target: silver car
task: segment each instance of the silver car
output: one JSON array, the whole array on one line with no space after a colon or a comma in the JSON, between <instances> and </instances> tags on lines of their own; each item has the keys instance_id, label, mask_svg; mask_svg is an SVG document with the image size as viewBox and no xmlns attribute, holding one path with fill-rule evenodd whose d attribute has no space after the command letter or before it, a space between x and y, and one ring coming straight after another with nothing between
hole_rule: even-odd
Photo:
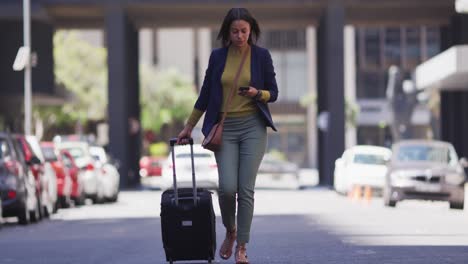
<instances>
[{"instance_id":1,"label":"silver car","mask_svg":"<svg viewBox=\"0 0 468 264\"><path fill-rule=\"evenodd\" d=\"M461 163L458 159L455 149L450 143L440 141L418 140L405 140L393 145L393 154L389 166L384 191L384 202L386 206L394 207L397 202L407 199L416 199L446 201L450 202L450 208L457 209L463 209L464 205L464 188L466 177Z\"/></svg>"},{"instance_id":2,"label":"silver car","mask_svg":"<svg viewBox=\"0 0 468 264\"><path fill-rule=\"evenodd\" d=\"M193 144L195 170L197 187L212 189L218 189L218 173L216 160L213 152L205 149L199 144ZM188 144L183 146L178 146L174 148L175 153L177 181L178 187L192 187L192 168L190 147ZM172 152L170 152L162 168L162 174L161 189L165 190L173 187L173 173Z\"/></svg>"}]
</instances>

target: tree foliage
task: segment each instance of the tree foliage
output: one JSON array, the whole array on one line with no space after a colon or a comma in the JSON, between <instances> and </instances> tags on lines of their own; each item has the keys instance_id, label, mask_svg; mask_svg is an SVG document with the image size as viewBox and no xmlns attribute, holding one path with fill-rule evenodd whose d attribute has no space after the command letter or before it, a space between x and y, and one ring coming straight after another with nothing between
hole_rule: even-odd
<instances>
[{"instance_id":1,"label":"tree foliage","mask_svg":"<svg viewBox=\"0 0 468 264\"><path fill-rule=\"evenodd\" d=\"M142 107L142 117L141 117L143 128L155 131L160 131L161 127L166 124L170 124L177 121L184 121L192 111L196 95L194 87L192 83L189 79L184 77L174 69L158 72L153 68L143 64L140 68L141 92L140 100Z\"/></svg>"},{"instance_id":2,"label":"tree foliage","mask_svg":"<svg viewBox=\"0 0 468 264\"><path fill-rule=\"evenodd\" d=\"M56 85L63 87L71 95L63 106L45 107L37 107L37 112L46 125L62 125L66 123L70 124L79 120L84 123L90 120L97 120L106 119L107 109L107 93L108 85L107 62L107 48L94 46L79 38L77 32L73 30L60 30L55 33L54 40L54 70ZM163 125L170 125L176 122L183 122L188 116L192 110L196 95L194 87L191 81L183 76L175 70L158 71L154 68L145 64L140 64L140 97L142 125L144 129L159 132Z\"/></svg>"},{"instance_id":3,"label":"tree foliage","mask_svg":"<svg viewBox=\"0 0 468 264\"><path fill-rule=\"evenodd\" d=\"M63 110L75 118L84 121L91 119L97 120L105 117L107 105L107 67L106 63L107 57L107 52L105 48L93 46L87 42L79 38L75 31L62 31L58 30L54 36L54 72L57 85L60 85L73 94L73 100L66 104Z\"/></svg>"}]
</instances>

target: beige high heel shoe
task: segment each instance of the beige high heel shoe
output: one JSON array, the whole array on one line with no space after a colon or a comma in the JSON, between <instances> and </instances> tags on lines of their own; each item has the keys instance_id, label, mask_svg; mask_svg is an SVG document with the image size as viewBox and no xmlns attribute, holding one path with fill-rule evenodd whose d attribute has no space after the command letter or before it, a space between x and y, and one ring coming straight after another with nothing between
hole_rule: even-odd
<instances>
[{"instance_id":1,"label":"beige high heel shoe","mask_svg":"<svg viewBox=\"0 0 468 264\"><path fill-rule=\"evenodd\" d=\"M226 236L220 248L219 254L222 259L226 260L230 258L233 252L234 242L236 241L237 235L237 231L235 227L232 231L226 230Z\"/></svg>"},{"instance_id":2,"label":"beige high heel shoe","mask_svg":"<svg viewBox=\"0 0 468 264\"><path fill-rule=\"evenodd\" d=\"M246 248L245 244L241 244L236 246L235 257L236 264L249 264L249 262L247 258Z\"/></svg>"}]
</instances>

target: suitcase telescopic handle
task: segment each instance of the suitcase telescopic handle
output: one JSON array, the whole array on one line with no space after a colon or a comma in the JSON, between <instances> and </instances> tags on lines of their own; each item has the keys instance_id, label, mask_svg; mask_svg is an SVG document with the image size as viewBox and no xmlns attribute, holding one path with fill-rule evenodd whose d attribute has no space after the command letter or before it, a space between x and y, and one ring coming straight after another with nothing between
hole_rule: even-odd
<instances>
[{"instance_id":1,"label":"suitcase telescopic handle","mask_svg":"<svg viewBox=\"0 0 468 264\"><path fill-rule=\"evenodd\" d=\"M172 150L172 161L173 167L172 165L173 173L173 181L175 200L176 206L178 206L179 201L177 183L176 175L175 154L175 146L177 142L177 138L172 138L171 140L170 138L170 143ZM193 194L193 198L194 204L196 207L197 201L197 192L195 174L194 158L193 143L193 138L189 138L190 149L191 157L192 176Z\"/></svg>"},{"instance_id":2,"label":"suitcase telescopic handle","mask_svg":"<svg viewBox=\"0 0 468 264\"><path fill-rule=\"evenodd\" d=\"M176 145L177 143L178 138L177 140L177 138L173 138L171 139L170 140L170 146L172 147ZM193 138L188 138L189 142L189 144L193 145Z\"/></svg>"}]
</instances>

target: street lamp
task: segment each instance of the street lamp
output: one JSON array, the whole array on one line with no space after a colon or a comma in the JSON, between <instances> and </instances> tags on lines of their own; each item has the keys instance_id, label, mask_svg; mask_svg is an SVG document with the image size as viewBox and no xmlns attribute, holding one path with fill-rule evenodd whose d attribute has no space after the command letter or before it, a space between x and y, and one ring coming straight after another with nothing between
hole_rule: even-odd
<instances>
[{"instance_id":1,"label":"street lamp","mask_svg":"<svg viewBox=\"0 0 468 264\"><path fill-rule=\"evenodd\" d=\"M457 13L464 13L468 14L468 0L456 0L455 5L455 9Z\"/></svg>"},{"instance_id":2,"label":"street lamp","mask_svg":"<svg viewBox=\"0 0 468 264\"><path fill-rule=\"evenodd\" d=\"M30 0L23 0L23 46L19 48L18 52L13 65L13 70L18 71L24 70L24 108L25 112L24 127L24 132L27 136L31 134L32 99L31 76L31 35L30 28L31 24L30 11Z\"/></svg>"},{"instance_id":3,"label":"street lamp","mask_svg":"<svg viewBox=\"0 0 468 264\"><path fill-rule=\"evenodd\" d=\"M24 131L26 135L30 135L31 133L32 99L31 76L31 72L30 53L28 51L27 61L25 65L24 72L24 88L25 94L24 98L25 110ZM30 6L30 0L23 0L23 35L24 47L29 51L31 50L31 32L30 25L31 27Z\"/></svg>"}]
</instances>

